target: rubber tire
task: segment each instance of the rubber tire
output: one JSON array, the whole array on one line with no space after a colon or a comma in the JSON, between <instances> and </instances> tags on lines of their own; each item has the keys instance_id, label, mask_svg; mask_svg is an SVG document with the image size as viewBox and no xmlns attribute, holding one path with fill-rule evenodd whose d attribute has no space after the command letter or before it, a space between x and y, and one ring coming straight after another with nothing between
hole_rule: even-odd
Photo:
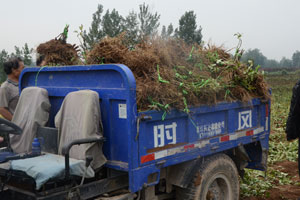
<instances>
[{"instance_id":1,"label":"rubber tire","mask_svg":"<svg viewBox=\"0 0 300 200\"><path fill-rule=\"evenodd\" d=\"M224 191L228 195L221 194L219 198L208 198L208 199L235 200L239 200L239 189L240 191L238 172L235 164L230 157L224 154L216 154L216 155L205 157L203 162L200 164L198 172L195 175L192 181L187 188L176 187L176 200L207 200L207 195L210 184L211 185L210 189L216 192L215 196L219 192L220 194L220 187L213 187L217 185L214 179L218 181L220 185L223 185Z\"/></svg>"}]
</instances>

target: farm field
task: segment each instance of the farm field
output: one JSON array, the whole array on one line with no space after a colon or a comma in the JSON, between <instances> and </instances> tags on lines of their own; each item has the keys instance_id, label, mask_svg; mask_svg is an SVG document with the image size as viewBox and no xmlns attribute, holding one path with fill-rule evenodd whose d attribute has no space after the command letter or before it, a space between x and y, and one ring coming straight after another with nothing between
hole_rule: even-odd
<instances>
[{"instance_id":1,"label":"farm field","mask_svg":"<svg viewBox=\"0 0 300 200\"><path fill-rule=\"evenodd\" d=\"M268 160L268 169L267 173L257 171L247 170L245 174L244 180L241 180L241 199L246 200L280 200L297 199L300 195L300 180L298 176L297 157L298 141L288 142L286 140L284 129L289 110L289 106L292 93L292 89L294 85L300 77L300 71L297 71L288 73L285 71L278 71L280 72L270 73L265 77L269 85L272 89L271 121L271 127L270 144Z\"/></svg>"}]
</instances>

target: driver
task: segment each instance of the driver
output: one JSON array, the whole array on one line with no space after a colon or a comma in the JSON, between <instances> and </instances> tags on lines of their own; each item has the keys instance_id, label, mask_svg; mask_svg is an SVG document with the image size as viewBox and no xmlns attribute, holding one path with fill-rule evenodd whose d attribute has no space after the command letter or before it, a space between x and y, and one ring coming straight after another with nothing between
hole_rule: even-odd
<instances>
[{"instance_id":1,"label":"driver","mask_svg":"<svg viewBox=\"0 0 300 200\"><path fill-rule=\"evenodd\" d=\"M14 58L4 63L4 70L7 75L7 80L1 85L0 92L0 114L6 119L10 121L11 121L16 107L19 99L19 77L21 73L21 72L24 68L24 64L21 58Z\"/></svg>"},{"instance_id":2,"label":"driver","mask_svg":"<svg viewBox=\"0 0 300 200\"><path fill-rule=\"evenodd\" d=\"M1 115L6 119L10 121L11 121L16 107L19 99L19 77L21 73L21 72L24 68L24 64L22 59L20 58L14 58L4 63L4 70L7 76L7 80L3 83L2 84L0 88L0 115ZM4 139L0 135L0 144Z\"/></svg>"}]
</instances>

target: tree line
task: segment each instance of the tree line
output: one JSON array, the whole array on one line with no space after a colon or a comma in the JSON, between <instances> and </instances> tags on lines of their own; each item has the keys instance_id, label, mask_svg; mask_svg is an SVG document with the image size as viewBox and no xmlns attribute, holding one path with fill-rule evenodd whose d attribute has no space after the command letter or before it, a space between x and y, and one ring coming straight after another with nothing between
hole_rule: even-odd
<instances>
[{"instance_id":1,"label":"tree line","mask_svg":"<svg viewBox=\"0 0 300 200\"><path fill-rule=\"evenodd\" d=\"M296 68L300 67L300 51L298 51L298 50L293 53L291 59L284 57L279 61L273 59L269 59L265 56L263 54L259 49L255 48L256 49L250 49L245 52L242 57L242 61L247 62L249 61L247 60L251 60L254 62L254 66L259 65L264 68Z\"/></svg>"},{"instance_id":2,"label":"tree line","mask_svg":"<svg viewBox=\"0 0 300 200\"><path fill-rule=\"evenodd\" d=\"M84 52L93 48L93 46L106 36L115 37L122 33L126 33L125 35L129 45L135 45L147 37L152 37L160 34L163 39L167 39L169 37L178 37L190 44L193 43L201 44L202 40L201 26L198 26L196 22L196 15L193 10L185 12L179 20L179 26L175 29L171 23L167 26L163 25L160 33L159 33L160 21L160 15L156 12L151 12L149 6L144 3L139 6L139 12L132 11L126 16L122 16L116 9L104 11L103 5L99 4L96 11L92 16L93 19L90 28L84 31L83 26L79 26L79 31L76 31L80 40L80 46ZM11 57L21 57L24 61L25 66L29 66L34 65L32 57L33 49L28 47L27 43L25 43L24 47L20 48L15 45L15 52L10 54L5 50L0 51L0 83L7 78L3 71L3 63Z\"/></svg>"},{"instance_id":3,"label":"tree line","mask_svg":"<svg viewBox=\"0 0 300 200\"><path fill-rule=\"evenodd\" d=\"M163 25L160 33L159 34L160 21L160 15L156 12L151 12L149 6L144 3L144 4L139 5L139 12L132 11L126 16L120 15L118 11L114 9L111 12L109 9L104 12L103 6L99 4L96 11L93 15L93 20L88 31L84 30L82 26L80 28L80 32L78 32L82 39L81 46L83 50L90 50L98 41L107 36L114 37L124 32L129 45L135 45L145 38L160 35L163 39L167 39L169 37L177 37L182 39L186 42L190 44L194 43L201 44L202 39L201 26L198 26L196 22L196 14L192 11L188 11L183 14L179 20L179 24L177 28L174 28L173 24Z\"/></svg>"}]
</instances>

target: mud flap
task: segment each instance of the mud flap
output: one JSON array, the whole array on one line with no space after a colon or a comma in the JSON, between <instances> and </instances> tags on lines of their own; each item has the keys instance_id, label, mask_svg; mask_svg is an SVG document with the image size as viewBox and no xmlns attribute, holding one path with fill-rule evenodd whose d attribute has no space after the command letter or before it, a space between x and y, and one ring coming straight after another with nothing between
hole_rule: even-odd
<instances>
[{"instance_id":1,"label":"mud flap","mask_svg":"<svg viewBox=\"0 0 300 200\"><path fill-rule=\"evenodd\" d=\"M267 165L268 153L268 149L262 148L262 155L261 166L262 166L264 171L267 171Z\"/></svg>"},{"instance_id":2,"label":"mud flap","mask_svg":"<svg viewBox=\"0 0 300 200\"><path fill-rule=\"evenodd\" d=\"M167 182L170 184L184 188L187 188L190 182L191 182L198 170L202 160L203 159L199 158L197 159L179 164L174 166L169 167L167 171Z\"/></svg>"},{"instance_id":3,"label":"mud flap","mask_svg":"<svg viewBox=\"0 0 300 200\"><path fill-rule=\"evenodd\" d=\"M262 142L255 142L245 145L244 146L246 151L250 159L247 166L245 167L248 168L253 169L260 170L264 171L267 170L267 163L268 153L268 149L264 147L261 143Z\"/></svg>"}]
</instances>

